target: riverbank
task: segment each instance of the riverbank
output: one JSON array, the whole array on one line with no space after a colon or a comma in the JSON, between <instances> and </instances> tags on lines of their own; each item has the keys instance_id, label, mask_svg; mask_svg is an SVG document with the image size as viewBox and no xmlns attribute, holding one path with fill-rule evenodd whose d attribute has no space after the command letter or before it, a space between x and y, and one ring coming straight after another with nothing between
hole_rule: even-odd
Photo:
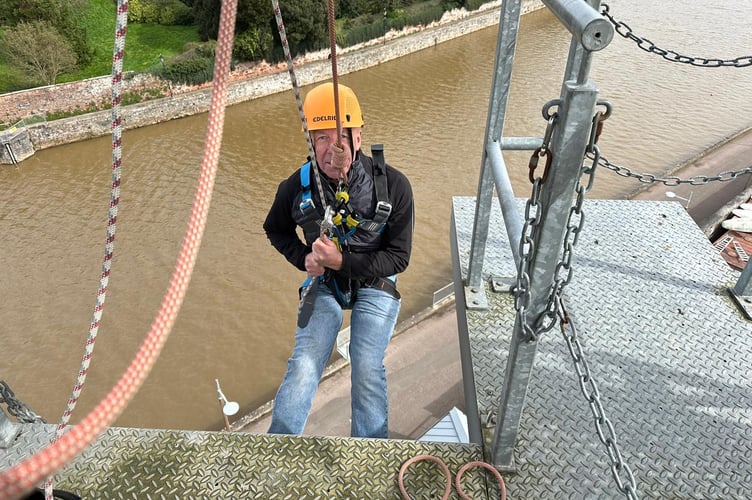
<instances>
[{"instance_id":1,"label":"riverbank","mask_svg":"<svg viewBox=\"0 0 752 500\"><path fill-rule=\"evenodd\" d=\"M338 74L346 74L377 65L493 25L499 21L501 1L486 3L475 11L455 10L446 12L440 21L426 26L408 27L398 32L394 31L379 39L363 44L338 50ZM124 80L124 87L132 86L133 91L143 92L149 88L158 88L168 96L122 107L123 127L128 130L209 111L212 87L208 84L199 87L169 86L149 75L132 76ZM110 76L96 79L0 95L0 122L13 123L24 116L63 110L108 98ZM27 142L30 152L73 142L111 134L111 111L105 110L62 119L30 125L14 135L13 139L20 144ZM269 65L265 64L241 66L232 72L228 89L227 104L232 105L279 92L290 90L290 79L286 64ZM294 62L296 78L300 86L304 86L331 78L331 64L328 58L328 51L320 51L297 58ZM523 0L522 14L544 8L542 0ZM0 158L0 162L12 163L11 158Z\"/></svg>"}]
</instances>

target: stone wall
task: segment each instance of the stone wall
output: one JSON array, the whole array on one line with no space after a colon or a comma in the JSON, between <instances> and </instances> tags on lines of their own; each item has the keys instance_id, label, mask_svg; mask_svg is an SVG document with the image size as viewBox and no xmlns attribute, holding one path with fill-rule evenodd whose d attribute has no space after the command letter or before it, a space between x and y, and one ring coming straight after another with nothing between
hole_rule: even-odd
<instances>
[{"instance_id":1,"label":"stone wall","mask_svg":"<svg viewBox=\"0 0 752 500\"><path fill-rule=\"evenodd\" d=\"M35 151L34 147L31 141L30 135L27 130L15 130L10 133L0 133L0 164L16 164L33 155Z\"/></svg>"},{"instance_id":2,"label":"stone wall","mask_svg":"<svg viewBox=\"0 0 752 500\"><path fill-rule=\"evenodd\" d=\"M365 47L343 49L338 55L338 72L344 74L373 66L498 23L501 1L485 4L481 11L470 13L453 13L460 18L426 27L407 29L402 33L393 33L387 39L375 41ZM66 102L68 106L76 106L82 109L90 103L110 99L110 76L83 81L0 95L0 121L8 119L10 113L18 114L18 110L24 107L36 113L46 111L57 102ZM173 86L171 96L122 107L124 128L135 128L208 111L211 97L211 86L202 89L189 91L185 88ZM42 149L111 133L111 110L106 110L52 121L27 127L35 149ZM285 66L281 65L272 72L252 78L233 81L228 85L228 105L283 91L290 90L290 78ZM301 86L331 78L331 64L325 51L312 57L318 59L295 66L296 79ZM123 80L122 92L138 92L148 88L165 88L164 83L146 74ZM523 14L543 7L542 0L523 0L522 9Z\"/></svg>"}]
</instances>

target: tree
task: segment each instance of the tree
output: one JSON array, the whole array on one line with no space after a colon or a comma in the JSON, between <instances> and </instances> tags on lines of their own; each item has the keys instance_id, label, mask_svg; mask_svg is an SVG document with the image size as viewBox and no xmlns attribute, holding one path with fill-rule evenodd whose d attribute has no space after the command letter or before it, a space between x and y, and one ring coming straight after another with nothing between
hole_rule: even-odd
<instances>
[{"instance_id":1,"label":"tree","mask_svg":"<svg viewBox=\"0 0 752 500\"><path fill-rule=\"evenodd\" d=\"M10 64L18 68L35 80L43 84L54 84L58 75L71 71L76 68L76 54L66 39L48 21L33 21L31 22L21 22L13 28L6 29L4 33L0 48Z\"/></svg>"},{"instance_id":2,"label":"tree","mask_svg":"<svg viewBox=\"0 0 752 500\"><path fill-rule=\"evenodd\" d=\"M193 0L193 12L195 21L198 29L199 35L204 42L211 39L217 40L218 30L221 4L220 0Z\"/></svg>"},{"instance_id":3,"label":"tree","mask_svg":"<svg viewBox=\"0 0 752 500\"><path fill-rule=\"evenodd\" d=\"M87 35L85 26L78 21L83 14L87 4L86 0L2 0L3 5L0 11L0 25L12 27L24 22L29 23L36 21L45 21L56 28L57 32L63 36L75 53L78 63L87 64L90 60L92 55L87 43Z\"/></svg>"},{"instance_id":4,"label":"tree","mask_svg":"<svg viewBox=\"0 0 752 500\"><path fill-rule=\"evenodd\" d=\"M282 13L285 24L286 32L291 51L295 55L309 51L320 49L328 45L328 20L327 3L320 0L300 0L293 2L288 1L283 8ZM275 34L275 42L281 44L276 33Z\"/></svg>"}]
</instances>

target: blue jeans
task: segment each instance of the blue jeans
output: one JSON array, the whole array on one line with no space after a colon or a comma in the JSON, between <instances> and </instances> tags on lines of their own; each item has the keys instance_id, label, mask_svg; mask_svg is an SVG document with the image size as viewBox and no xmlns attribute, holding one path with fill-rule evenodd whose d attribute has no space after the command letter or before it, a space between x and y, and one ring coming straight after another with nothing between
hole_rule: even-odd
<instances>
[{"instance_id":1,"label":"blue jeans","mask_svg":"<svg viewBox=\"0 0 752 500\"><path fill-rule=\"evenodd\" d=\"M400 308L400 301L385 291L373 288L360 288L357 292L357 298L352 306L350 347L351 369L351 437L387 438L388 430L388 402L384 361L385 351L394 329ZM270 433L300 435L303 431L324 368L332 353L343 318L343 310L328 287L322 284L318 288L311 317L306 327L297 329L294 350L288 361L287 370L274 402Z\"/></svg>"}]
</instances>

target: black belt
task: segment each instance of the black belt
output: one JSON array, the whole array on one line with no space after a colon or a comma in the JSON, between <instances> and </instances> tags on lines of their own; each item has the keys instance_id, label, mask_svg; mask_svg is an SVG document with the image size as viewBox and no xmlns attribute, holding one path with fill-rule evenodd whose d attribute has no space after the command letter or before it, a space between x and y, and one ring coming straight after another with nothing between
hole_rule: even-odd
<instances>
[{"instance_id":1,"label":"black belt","mask_svg":"<svg viewBox=\"0 0 752 500\"><path fill-rule=\"evenodd\" d=\"M376 288L384 291L388 293L393 297L399 300L401 296L394 282L390 280L385 278L380 277L362 281L362 286L366 288Z\"/></svg>"}]
</instances>

